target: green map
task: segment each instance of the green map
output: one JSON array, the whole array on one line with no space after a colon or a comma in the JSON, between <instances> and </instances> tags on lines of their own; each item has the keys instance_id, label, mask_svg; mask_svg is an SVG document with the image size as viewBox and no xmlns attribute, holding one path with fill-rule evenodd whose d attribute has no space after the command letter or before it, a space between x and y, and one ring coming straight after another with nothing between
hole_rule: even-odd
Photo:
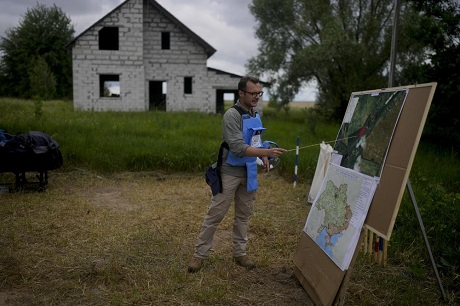
<instances>
[{"instance_id":1,"label":"green map","mask_svg":"<svg viewBox=\"0 0 460 306\"><path fill-rule=\"evenodd\" d=\"M317 209L326 211L322 226L319 231L325 230L326 234L325 239L325 246L331 245L330 241L333 236L341 233L348 228L352 213L350 206L347 201L347 184L341 184L339 187L335 186L332 180L327 181L325 189L317 201L316 204Z\"/></svg>"},{"instance_id":2,"label":"green map","mask_svg":"<svg viewBox=\"0 0 460 306\"><path fill-rule=\"evenodd\" d=\"M305 225L304 230L337 265L343 270L347 269L352 257L371 201L377 185L376 180L371 177L349 169L333 164L329 164L325 177L317 197L313 203Z\"/></svg>"},{"instance_id":3,"label":"green map","mask_svg":"<svg viewBox=\"0 0 460 306\"><path fill-rule=\"evenodd\" d=\"M344 118L335 143L334 148L342 157L341 166L352 169L367 175L380 177L382 169L393 134L407 95L407 89L396 91L385 91L373 93L361 94L353 94L348 105Z\"/></svg>"}]
</instances>

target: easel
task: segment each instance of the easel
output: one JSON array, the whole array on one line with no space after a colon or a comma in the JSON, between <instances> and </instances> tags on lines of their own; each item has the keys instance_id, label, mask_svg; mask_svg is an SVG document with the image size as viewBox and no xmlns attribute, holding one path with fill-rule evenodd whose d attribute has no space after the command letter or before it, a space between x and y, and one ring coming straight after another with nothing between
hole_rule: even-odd
<instances>
[{"instance_id":1,"label":"easel","mask_svg":"<svg viewBox=\"0 0 460 306\"><path fill-rule=\"evenodd\" d=\"M426 233L425 229L420 213L415 197L409 178L406 185L408 191L417 216L418 221L424 238L425 245L429 254L432 265L440 288L443 299L444 300L446 300L446 296L445 293L436 265Z\"/></svg>"},{"instance_id":2,"label":"easel","mask_svg":"<svg viewBox=\"0 0 460 306\"><path fill-rule=\"evenodd\" d=\"M354 93L353 94L372 94L388 90L408 90L407 97L394 132L380 178L380 182L374 195L364 226L389 242L402 198L407 184L410 184L408 178L415 156L416 151L431 102L437 83L422 84ZM349 270L345 271L340 270L308 235L302 233L294 259L296 267L296 276L316 305L339 305L343 303L350 275L354 264L350 265ZM374 238L367 236L368 247L375 246Z\"/></svg>"}]
</instances>

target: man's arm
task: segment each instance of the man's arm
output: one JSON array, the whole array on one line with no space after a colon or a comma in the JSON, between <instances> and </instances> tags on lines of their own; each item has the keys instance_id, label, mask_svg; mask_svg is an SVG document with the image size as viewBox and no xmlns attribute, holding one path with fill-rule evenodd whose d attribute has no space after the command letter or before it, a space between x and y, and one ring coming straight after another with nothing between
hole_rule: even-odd
<instances>
[{"instance_id":1,"label":"man's arm","mask_svg":"<svg viewBox=\"0 0 460 306\"><path fill-rule=\"evenodd\" d=\"M224 115L222 123L222 128L224 140L228 144L230 149L236 156L241 157L245 156L245 152L249 145L244 142L242 132L242 118L240 113L235 109L231 107Z\"/></svg>"},{"instance_id":2,"label":"man's arm","mask_svg":"<svg viewBox=\"0 0 460 306\"><path fill-rule=\"evenodd\" d=\"M232 152L236 155L240 157L246 156L253 157L261 157L276 158L282 155L286 150L282 148L272 148L268 149L262 148L256 148L252 147L244 142L241 130L241 114L235 109L230 109L224 114L223 121L223 133L224 139L228 144Z\"/></svg>"},{"instance_id":3,"label":"man's arm","mask_svg":"<svg viewBox=\"0 0 460 306\"><path fill-rule=\"evenodd\" d=\"M245 151L244 154L245 156L254 157L262 157L275 158L279 157L284 153L286 152L286 149L280 148L272 148L268 149L264 148L257 148L249 146Z\"/></svg>"}]
</instances>

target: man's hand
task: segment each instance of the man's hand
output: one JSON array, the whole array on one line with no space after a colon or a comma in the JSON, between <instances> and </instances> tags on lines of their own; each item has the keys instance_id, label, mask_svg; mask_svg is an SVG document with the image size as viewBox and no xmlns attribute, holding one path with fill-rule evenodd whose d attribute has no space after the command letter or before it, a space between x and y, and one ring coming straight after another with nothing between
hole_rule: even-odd
<instances>
[{"instance_id":1,"label":"man's hand","mask_svg":"<svg viewBox=\"0 0 460 306\"><path fill-rule=\"evenodd\" d=\"M269 172L270 168L270 165L268 157L262 157L263 164L264 170L265 172Z\"/></svg>"},{"instance_id":2,"label":"man's hand","mask_svg":"<svg viewBox=\"0 0 460 306\"><path fill-rule=\"evenodd\" d=\"M268 157L273 158L278 158L288 150L281 148L269 148L271 149L267 149L268 153Z\"/></svg>"},{"instance_id":3,"label":"man's hand","mask_svg":"<svg viewBox=\"0 0 460 306\"><path fill-rule=\"evenodd\" d=\"M267 156L262 157L262 159L264 167L265 172L269 172L270 168L269 158L278 158L288 150L281 148L271 148L269 149L263 149L268 153Z\"/></svg>"},{"instance_id":4,"label":"man's hand","mask_svg":"<svg viewBox=\"0 0 460 306\"><path fill-rule=\"evenodd\" d=\"M248 147L245 152L245 156L258 157L263 158L261 157L278 158L288 150L281 148L260 148Z\"/></svg>"}]
</instances>

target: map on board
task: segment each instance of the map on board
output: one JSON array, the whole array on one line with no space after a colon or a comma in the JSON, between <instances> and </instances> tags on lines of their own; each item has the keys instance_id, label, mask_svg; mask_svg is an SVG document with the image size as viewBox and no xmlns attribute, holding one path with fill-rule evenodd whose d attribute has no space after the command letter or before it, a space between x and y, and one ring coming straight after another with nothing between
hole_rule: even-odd
<instances>
[{"instance_id":1,"label":"map on board","mask_svg":"<svg viewBox=\"0 0 460 306\"><path fill-rule=\"evenodd\" d=\"M408 89L403 90L374 92L374 93L353 94L350 100L340 129L333 148L342 156L341 166L372 176L376 176L380 177L383 166L393 134L407 95Z\"/></svg>"},{"instance_id":2,"label":"map on board","mask_svg":"<svg viewBox=\"0 0 460 306\"><path fill-rule=\"evenodd\" d=\"M356 171L333 164L329 164L326 174L319 192L313 203L304 228L304 232L312 238L320 247L336 264L342 270L346 270L351 262L356 246L358 242L361 230L377 185L375 178L362 174Z\"/></svg>"}]
</instances>

